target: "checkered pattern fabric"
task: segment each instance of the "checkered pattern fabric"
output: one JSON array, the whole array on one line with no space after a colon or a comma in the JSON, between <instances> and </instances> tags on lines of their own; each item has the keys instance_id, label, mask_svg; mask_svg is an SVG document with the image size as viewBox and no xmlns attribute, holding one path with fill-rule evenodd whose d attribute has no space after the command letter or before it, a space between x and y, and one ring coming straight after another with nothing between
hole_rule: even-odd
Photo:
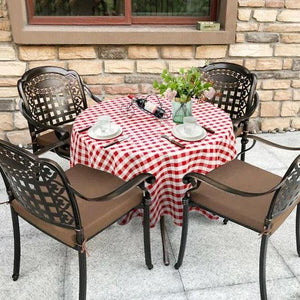
<instances>
[{"instance_id":1,"label":"checkered pattern fabric","mask_svg":"<svg viewBox=\"0 0 300 300\"><path fill-rule=\"evenodd\" d=\"M148 187L152 200L150 216L152 228L163 215L171 215L176 225L182 225L182 205L181 201L188 186L182 183L182 179L185 174L192 171L205 174L232 159L236 156L235 141L231 120L228 115L220 109L208 103L199 103L193 100L193 113L199 124L215 130L214 134L208 133L204 140L191 142L175 139L186 146L184 150L160 137L163 133L172 137L172 129L175 125L171 119L158 119L142 111L135 105L133 117L129 117L124 108L130 104L131 100L126 97L120 97L113 100L104 101L99 105L95 105L82 112L76 119L73 128L71 146L71 165L82 164L109 172L123 179L128 180L138 174L146 172L151 173L156 177L156 182ZM121 136L130 136L126 140L107 148L102 147L109 141L96 140L89 137L87 131L79 132L79 130L95 123L99 115L110 115L113 121L121 126L123 131ZM125 225L133 216L142 215L142 211L136 210L125 216L121 223ZM171 112L171 103L165 99L161 99L163 107ZM217 217L202 210L196 209L211 219L217 219ZM154 102L155 98L149 100Z\"/></svg>"}]
</instances>

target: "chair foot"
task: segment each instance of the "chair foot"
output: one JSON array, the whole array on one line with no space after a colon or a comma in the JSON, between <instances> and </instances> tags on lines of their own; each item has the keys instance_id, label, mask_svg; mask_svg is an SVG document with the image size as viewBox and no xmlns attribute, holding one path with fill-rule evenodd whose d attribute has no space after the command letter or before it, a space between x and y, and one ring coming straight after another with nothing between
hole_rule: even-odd
<instances>
[{"instance_id":1,"label":"chair foot","mask_svg":"<svg viewBox=\"0 0 300 300\"><path fill-rule=\"evenodd\" d=\"M13 281L17 281L19 277L19 274L13 274L12 277Z\"/></svg>"},{"instance_id":2,"label":"chair foot","mask_svg":"<svg viewBox=\"0 0 300 300\"><path fill-rule=\"evenodd\" d=\"M153 264L149 264L151 265L147 265L147 266L149 270L153 269Z\"/></svg>"},{"instance_id":3,"label":"chair foot","mask_svg":"<svg viewBox=\"0 0 300 300\"><path fill-rule=\"evenodd\" d=\"M228 219L226 218L223 219L223 223L225 226L228 222Z\"/></svg>"},{"instance_id":4,"label":"chair foot","mask_svg":"<svg viewBox=\"0 0 300 300\"><path fill-rule=\"evenodd\" d=\"M180 268L181 264L177 263L174 265L174 268L178 270Z\"/></svg>"}]
</instances>

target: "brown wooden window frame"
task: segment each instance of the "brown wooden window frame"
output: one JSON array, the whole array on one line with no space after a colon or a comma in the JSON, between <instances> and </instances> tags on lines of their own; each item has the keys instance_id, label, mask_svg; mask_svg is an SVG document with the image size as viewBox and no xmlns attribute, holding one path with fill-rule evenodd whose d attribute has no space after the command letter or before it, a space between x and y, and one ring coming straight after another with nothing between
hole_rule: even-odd
<instances>
[{"instance_id":1,"label":"brown wooden window frame","mask_svg":"<svg viewBox=\"0 0 300 300\"><path fill-rule=\"evenodd\" d=\"M198 21L215 21L217 18L218 4L219 0L211 0L210 16L190 17L172 17L138 16L131 16L131 0L125 0L125 16L34 16L34 0L26 0L28 20L29 25L190 25L194 24Z\"/></svg>"},{"instance_id":2,"label":"brown wooden window frame","mask_svg":"<svg viewBox=\"0 0 300 300\"><path fill-rule=\"evenodd\" d=\"M26 45L218 45L235 43L238 5L238 0L222 0L218 2L219 6L216 21L220 23L221 27L220 31L203 31L197 30L195 24L191 25L178 25L174 26L156 25L136 25L126 26L122 25L118 26L105 25L101 26L97 25L92 26L90 25L66 26L62 25L33 25L28 23L28 13L25 0L9 0L7 3L14 43Z\"/></svg>"}]
</instances>

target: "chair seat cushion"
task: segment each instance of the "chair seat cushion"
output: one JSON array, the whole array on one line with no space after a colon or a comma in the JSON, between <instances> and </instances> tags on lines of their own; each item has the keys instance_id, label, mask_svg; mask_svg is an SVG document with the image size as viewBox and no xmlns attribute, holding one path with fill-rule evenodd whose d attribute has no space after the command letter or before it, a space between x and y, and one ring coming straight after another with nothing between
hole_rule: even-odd
<instances>
[{"instance_id":1,"label":"chair seat cushion","mask_svg":"<svg viewBox=\"0 0 300 300\"><path fill-rule=\"evenodd\" d=\"M264 229L264 224L274 193L269 194L257 197L244 197L232 194L215 188L202 182L198 190L192 192L192 200L203 207L220 215L258 232L262 232ZM263 192L270 189L280 182L281 177L268 172L237 159L234 160L223 165L209 173L207 176L233 188L249 192Z\"/></svg>"},{"instance_id":2,"label":"chair seat cushion","mask_svg":"<svg viewBox=\"0 0 300 300\"><path fill-rule=\"evenodd\" d=\"M93 201L88 201L76 196L85 239L89 239L116 221L125 214L137 206L142 202L142 190L135 187L123 195L108 201L99 202ZM77 165L65 172L72 186L86 197L98 197L107 194L126 182L111 174L98 170L81 165ZM32 224L55 238L72 247L76 246L76 237L75 230L61 227L45 222L26 211L21 204L15 200L11 203L18 214Z\"/></svg>"}]
</instances>

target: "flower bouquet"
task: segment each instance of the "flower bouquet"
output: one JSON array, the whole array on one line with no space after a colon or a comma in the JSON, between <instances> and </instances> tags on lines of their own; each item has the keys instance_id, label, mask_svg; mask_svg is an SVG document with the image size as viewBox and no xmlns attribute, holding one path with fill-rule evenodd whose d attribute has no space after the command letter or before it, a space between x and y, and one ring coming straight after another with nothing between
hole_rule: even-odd
<instances>
[{"instance_id":1,"label":"flower bouquet","mask_svg":"<svg viewBox=\"0 0 300 300\"><path fill-rule=\"evenodd\" d=\"M203 81L202 74L199 69L194 67L186 70L182 69L179 70L179 74L172 74L165 70L161 73L162 82L154 81L153 83L153 87L158 90L161 95L172 102L173 114L173 121L177 123L182 123L185 116L192 116L192 111L191 107L193 98L199 99L206 98L212 98L214 95L214 90L211 82Z\"/></svg>"}]
</instances>

